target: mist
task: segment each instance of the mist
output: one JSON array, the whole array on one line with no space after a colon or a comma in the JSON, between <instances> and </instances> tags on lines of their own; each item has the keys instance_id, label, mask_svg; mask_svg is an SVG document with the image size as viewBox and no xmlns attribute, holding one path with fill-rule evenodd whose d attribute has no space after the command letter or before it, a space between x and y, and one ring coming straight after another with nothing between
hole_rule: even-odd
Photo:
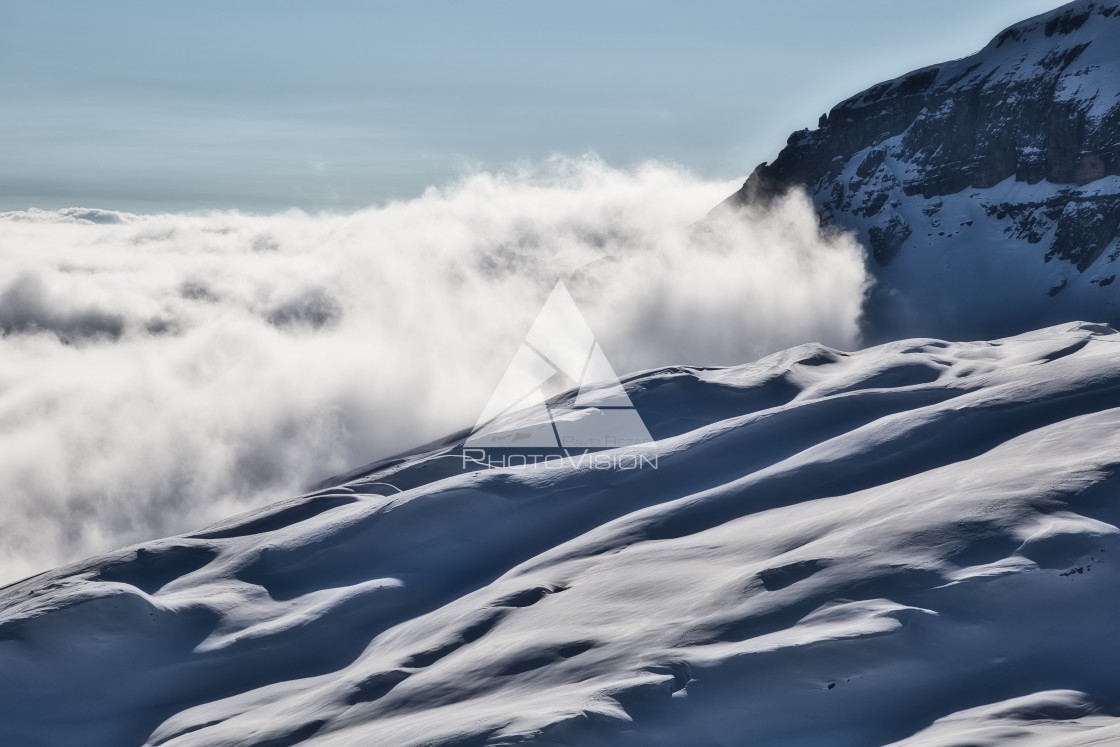
<instances>
[{"instance_id":1,"label":"mist","mask_svg":"<svg viewBox=\"0 0 1120 747\"><path fill-rule=\"evenodd\" d=\"M233 212L139 215L87 208L0 213L0 455L0 493L5 521L0 528L0 581L12 580L95 552L190 529L304 490L316 481L472 425L556 280L565 279L607 356L619 373L673 364L732 365L808 340L848 349L858 344L858 321L867 281L859 244L843 233L822 234L808 198L794 193L767 209L701 219L739 184L706 181L662 163L618 171L591 157L553 160L503 173L474 173L413 199L344 214L287 212L262 217Z\"/></svg>"}]
</instances>

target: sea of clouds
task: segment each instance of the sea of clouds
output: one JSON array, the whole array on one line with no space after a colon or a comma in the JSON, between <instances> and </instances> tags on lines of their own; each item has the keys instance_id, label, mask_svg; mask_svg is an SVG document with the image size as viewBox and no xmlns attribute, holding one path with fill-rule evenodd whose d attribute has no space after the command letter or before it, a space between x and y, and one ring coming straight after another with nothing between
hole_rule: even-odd
<instances>
[{"instance_id":1,"label":"sea of clouds","mask_svg":"<svg viewBox=\"0 0 1120 747\"><path fill-rule=\"evenodd\" d=\"M413 199L351 213L311 215L296 211L260 217L233 212L139 215L81 208L0 214L0 529L0 581L11 580L96 552L195 528L245 509L299 493L317 481L473 424L554 282L565 279L613 366L619 373L669 364L736 364L806 340L852 348L866 282L860 247L845 234L822 235L807 198L794 194L765 211L712 216L695 225L738 185L701 180L680 169L657 164L621 171L585 158L561 159L504 173L477 173Z\"/></svg>"}]
</instances>

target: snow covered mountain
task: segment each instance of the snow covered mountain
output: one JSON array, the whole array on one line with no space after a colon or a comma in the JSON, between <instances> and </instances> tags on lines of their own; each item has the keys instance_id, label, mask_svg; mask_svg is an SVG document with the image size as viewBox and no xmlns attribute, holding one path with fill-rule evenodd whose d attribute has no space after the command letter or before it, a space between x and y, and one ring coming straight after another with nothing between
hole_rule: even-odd
<instances>
[{"instance_id":1,"label":"snow covered mountain","mask_svg":"<svg viewBox=\"0 0 1120 747\"><path fill-rule=\"evenodd\" d=\"M1080 0L1006 29L975 55L911 72L858 93L821 116L818 129L797 131L773 163L759 165L730 204L761 200L799 185L808 189L825 223L856 231L869 250L878 282L866 314L872 338L891 339L920 333L964 339L986 338L1077 318L1120 320L1119 266L1120 250L1120 2Z\"/></svg>"},{"instance_id":2,"label":"snow covered mountain","mask_svg":"<svg viewBox=\"0 0 1120 747\"><path fill-rule=\"evenodd\" d=\"M916 745L1082 745L1120 742L1120 640L1115 631L1120 550L1120 334L1103 325L1073 323L994 342L954 343L916 338L854 353L808 344L733 369L661 369L627 377L624 386L657 442L622 450L657 462L657 469L603 470L585 462L464 471L461 435L348 476L318 491L191 534L142 544L40 575L0 590L0 744L10 747L262 747L350 745Z\"/></svg>"},{"instance_id":3,"label":"snow covered mountain","mask_svg":"<svg viewBox=\"0 0 1120 747\"><path fill-rule=\"evenodd\" d=\"M1079 1L1007 29L978 54L875 86L832 109L815 130L796 133L774 163L761 165L727 204L760 203L795 187L806 187L825 222L859 234L877 276L865 317L872 338L924 335L850 353L810 343L734 368L668 368L624 376L622 389L586 387L551 398L574 428L612 405L640 418L644 436L619 449L496 469L473 457L469 431L359 469L308 493L203 529L91 558L0 588L0 747L311 747L573 745L641 747L1065 745L1120 744L1120 642L1114 623L1120 611L1120 333L1108 325L1068 319L1120 320L1120 145L1120 3Z\"/></svg>"}]
</instances>

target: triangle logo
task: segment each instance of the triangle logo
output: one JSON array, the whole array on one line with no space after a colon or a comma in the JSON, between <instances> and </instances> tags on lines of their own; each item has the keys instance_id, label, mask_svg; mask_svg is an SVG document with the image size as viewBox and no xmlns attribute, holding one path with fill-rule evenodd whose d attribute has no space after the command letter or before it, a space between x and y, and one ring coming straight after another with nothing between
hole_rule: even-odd
<instances>
[{"instance_id":1,"label":"triangle logo","mask_svg":"<svg viewBox=\"0 0 1120 747\"><path fill-rule=\"evenodd\" d=\"M473 448L511 448L604 449L653 442L651 437L633 404L563 282L555 286L482 413L465 446ZM567 384L564 389L578 388L574 398L567 402L547 404L545 390Z\"/></svg>"}]
</instances>

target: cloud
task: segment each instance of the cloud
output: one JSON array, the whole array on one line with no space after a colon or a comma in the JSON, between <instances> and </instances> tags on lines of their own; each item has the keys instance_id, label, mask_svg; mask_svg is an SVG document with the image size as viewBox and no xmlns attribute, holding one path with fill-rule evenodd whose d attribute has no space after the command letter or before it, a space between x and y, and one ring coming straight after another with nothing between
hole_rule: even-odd
<instances>
[{"instance_id":1,"label":"cloud","mask_svg":"<svg viewBox=\"0 0 1120 747\"><path fill-rule=\"evenodd\" d=\"M0 241L8 255L0 273L0 579L11 579L77 557L159 535L192 529L235 512L297 493L315 481L473 424L554 282L564 277L615 368L620 372L671 364L735 364L808 339L852 347L866 281L859 247L845 235L821 235L808 199L794 194L771 209L692 225L736 186L699 180L680 170L655 164L624 172L587 158L561 159L507 173L478 173L409 201L343 214L250 216L233 212L143 216L80 208L0 214Z\"/></svg>"},{"instance_id":2,"label":"cloud","mask_svg":"<svg viewBox=\"0 0 1120 747\"><path fill-rule=\"evenodd\" d=\"M42 272L32 270L19 273L0 289L0 334L7 335L45 331L53 332L63 342L102 337L113 339L119 338L123 330L123 318L106 304L83 303L67 297L56 288L48 287Z\"/></svg>"}]
</instances>

